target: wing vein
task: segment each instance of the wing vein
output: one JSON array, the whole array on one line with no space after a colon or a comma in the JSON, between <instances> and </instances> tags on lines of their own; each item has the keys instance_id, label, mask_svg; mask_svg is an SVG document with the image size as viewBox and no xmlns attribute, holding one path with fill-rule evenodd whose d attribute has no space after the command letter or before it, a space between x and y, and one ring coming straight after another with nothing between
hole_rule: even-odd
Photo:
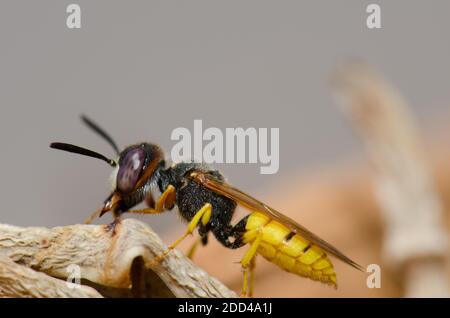
<instances>
[{"instance_id":1,"label":"wing vein","mask_svg":"<svg viewBox=\"0 0 450 318\"><path fill-rule=\"evenodd\" d=\"M194 172L190 174L192 178L206 187L220 194L238 202L241 205L252 211L257 211L262 213L286 226L295 233L303 237L312 243L315 244L330 254L347 264L361 271L364 271L362 266L355 262L345 255L332 245L319 237L292 219L286 216L262 202L227 183L217 180L211 175L201 172Z\"/></svg>"}]
</instances>

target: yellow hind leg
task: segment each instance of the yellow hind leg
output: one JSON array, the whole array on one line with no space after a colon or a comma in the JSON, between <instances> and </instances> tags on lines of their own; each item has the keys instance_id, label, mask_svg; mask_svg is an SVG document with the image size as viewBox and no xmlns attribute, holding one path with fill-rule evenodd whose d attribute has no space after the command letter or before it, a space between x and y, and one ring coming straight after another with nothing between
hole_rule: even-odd
<instances>
[{"instance_id":1,"label":"yellow hind leg","mask_svg":"<svg viewBox=\"0 0 450 318\"><path fill-rule=\"evenodd\" d=\"M254 285L254 275L256 264L256 254L255 256L250 263L249 268L249 297L251 298L253 297Z\"/></svg>"},{"instance_id":2,"label":"yellow hind leg","mask_svg":"<svg viewBox=\"0 0 450 318\"><path fill-rule=\"evenodd\" d=\"M241 261L242 271L243 269L243 286L242 288L241 297L253 297L253 284L254 274L255 260L257 253L258 248L262 238L262 234L258 234L252 243L248 251L246 252Z\"/></svg>"}]
</instances>

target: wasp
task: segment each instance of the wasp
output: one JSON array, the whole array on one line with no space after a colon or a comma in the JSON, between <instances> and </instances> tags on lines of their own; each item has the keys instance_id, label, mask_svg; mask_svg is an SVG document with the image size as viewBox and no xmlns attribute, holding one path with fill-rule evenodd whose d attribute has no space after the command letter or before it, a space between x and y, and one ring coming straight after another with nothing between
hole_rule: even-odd
<instances>
[{"instance_id":1,"label":"wasp","mask_svg":"<svg viewBox=\"0 0 450 318\"><path fill-rule=\"evenodd\" d=\"M114 220L106 227L114 233L123 213L158 214L173 209L176 205L183 219L188 223L185 233L167 248L165 252L154 259L160 261L181 242L197 229L202 245L207 245L209 232L226 248L235 249L248 245L249 247L240 262L243 273L242 296L253 296L253 274L256 256L260 255L288 272L326 284L337 287L337 278L329 254L361 271L362 267L346 256L333 246L290 218L284 215L260 201L227 183L221 173L204 164L195 162L181 162L167 167L162 149L157 145L144 142L131 145L120 151L114 140L98 125L84 115L82 121L110 144L117 154L117 159L111 159L97 152L71 144L55 142L49 147L103 160L115 169L112 174L112 191L103 204L85 223L90 223L95 217L100 217L107 212L112 212ZM247 209L249 213L234 225L230 223L238 204ZM147 203L148 208L137 210L132 208L143 201ZM159 196L155 202L153 194L157 190ZM191 257L197 243L194 245L189 253Z\"/></svg>"}]
</instances>

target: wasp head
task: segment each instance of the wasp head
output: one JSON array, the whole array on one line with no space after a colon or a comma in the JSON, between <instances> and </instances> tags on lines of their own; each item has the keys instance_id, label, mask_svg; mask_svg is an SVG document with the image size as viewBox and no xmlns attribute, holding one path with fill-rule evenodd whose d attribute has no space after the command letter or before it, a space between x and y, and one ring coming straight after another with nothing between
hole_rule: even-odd
<instances>
[{"instance_id":1,"label":"wasp head","mask_svg":"<svg viewBox=\"0 0 450 318\"><path fill-rule=\"evenodd\" d=\"M163 160L163 152L159 147L153 144L145 143L141 143L128 147L120 153L116 170L113 173L113 189L118 192L124 195L132 192L147 183L147 181L152 179L157 168Z\"/></svg>"},{"instance_id":2,"label":"wasp head","mask_svg":"<svg viewBox=\"0 0 450 318\"><path fill-rule=\"evenodd\" d=\"M50 144L51 148L79 154L99 159L105 161L111 166L115 168L112 175L113 183L113 191L100 210L99 216L112 209L115 213L117 210L130 208L128 206L124 206L123 201L129 197L133 197L133 193L139 190L146 185L155 181L158 168L164 161L163 151L157 145L146 143L141 143L129 146L120 152L116 144L109 135L105 132L96 124L87 118L83 116L82 119L88 126L104 138L114 149L119 157L115 160L107 157L97 152L71 144L55 142ZM135 197L132 202L129 202L125 205L133 205L139 203Z\"/></svg>"}]
</instances>

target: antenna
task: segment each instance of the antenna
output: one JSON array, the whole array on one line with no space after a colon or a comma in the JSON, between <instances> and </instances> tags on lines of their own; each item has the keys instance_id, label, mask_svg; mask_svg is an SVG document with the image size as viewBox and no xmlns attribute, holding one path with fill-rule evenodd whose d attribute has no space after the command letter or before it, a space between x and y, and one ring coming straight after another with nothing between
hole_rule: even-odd
<instances>
[{"instance_id":1,"label":"antenna","mask_svg":"<svg viewBox=\"0 0 450 318\"><path fill-rule=\"evenodd\" d=\"M114 140L110 137L110 135L105 132L100 126L84 115L81 115L81 120L91 129L99 135L109 143L115 151L118 156L120 153L119 149L117 145Z\"/></svg>"},{"instance_id":2,"label":"antenna","mask_svg":"<svg viewBox=\"0 0 450 318\"><path fill-rule=\"evenodd\" d=\"M113 160L108 158L101 154L91 150L84 148L71 144L56 142L50 144L50 148L61 150L86 156L92 157L95 158L102 160L106 162L113 167L115 167L117 163Z\"/></svg>"}]
</instances>

